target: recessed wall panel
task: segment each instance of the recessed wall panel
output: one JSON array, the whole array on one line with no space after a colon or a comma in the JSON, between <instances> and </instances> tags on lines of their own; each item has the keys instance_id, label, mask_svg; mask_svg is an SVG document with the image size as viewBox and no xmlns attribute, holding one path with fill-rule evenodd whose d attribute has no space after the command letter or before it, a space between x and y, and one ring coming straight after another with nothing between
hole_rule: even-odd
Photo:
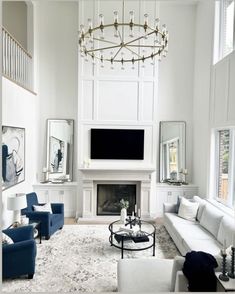
<instances>
[{"instance_id":1,"label":"recessed wall panel","mask_svg":"<svg viewBox=\"0 0 235 294\"><path fill-rule=\"evenodd\" d=\"M218 124L222 122L226 121L227 100L227 95L228 93L227 88L228 68L228 63L226 59L225 61L218 64L215 71L215 92L214 99L214 120L215 124Z\"/></svg>"},{"instance_id":2,"label":"recessed wall panel","mask_svg":"<svg viewBox=\"0 0 235 294\"><path fill-rule=\"evenodd\" d=\"M154 98L153 83L151 82L147 82L143 83L142 103L143 109L143 120L146 121L151 121L153 120L154 104Z\"/></svg>"},{"instance_id":3,"label":"recessed wall panel","mask_svg":"<svg viewBox=\"0 0 235 294\"><path fill-rule=\"evenodd\" d=\"M235 54L234 52L230 59L230 63L229 70L230 68L229 83L229 88L228 105L228 120L231 121L235 121L235 85L234 81L235 73Z\"/></svg>"},{"instance_id":4,"label":"recessed wall panel","mask_svg":"<svg viewBox=\"0 0 235 294\"><path fill-rule=\"evenodd\" d=\"M93 102L93 81L83 81L82 85L83 89L82 102L82 118L86 120L92 120L93 116L93 111L94 107Z\"/></svg>"},{"instance_id":5,"label":"recessed wall panel","mask_svg":"<svg viewBox=\"0 0 235 294\"><path fill-rule=\"evenodd\" d=\"M98 119L101 121L109 120L116 121L132 121L137 120L138 114L138 82L112 81L100 81L98 86L99 90L98 98Z\"/></svg>"}]
</instances>

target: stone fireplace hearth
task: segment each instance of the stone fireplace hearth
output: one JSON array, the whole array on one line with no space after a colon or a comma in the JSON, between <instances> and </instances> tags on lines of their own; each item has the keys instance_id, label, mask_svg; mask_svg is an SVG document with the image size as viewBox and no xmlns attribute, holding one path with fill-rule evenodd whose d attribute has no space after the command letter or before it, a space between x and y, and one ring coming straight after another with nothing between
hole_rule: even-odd
<instances>
[{"instance_id":1,"label":"stone fireplace hearth","mask_svg":"<svg viewBox=\"0 0 235 294\"><path fill-rule=\"evenodd\" d=\"M143 169L145 168L137 169L105 169L85 168L80 169L82 181L82 197L83 201L82 214L82 218L91 219L95 219L105 217L111 218L113 217L117 218L118 213L116 209L113 207L109 213L104 212L103 214L99 212L97 204L97 190L103 185L110 185L110 187L117 185L120 187L126 186L126 187L130 186L128 185L136 187L136 199L137 209L141 209L141 216L146 219L151 218L151 207L154 207L154 203L155 197L153 197L152 185L154 169ZM114 198L116 203L117 201L117 198L132 192L127 190L122 192L119 196L116 194ZM114 191L112 193L111 189L108 194L118 193ZM106 205L111 199L107 199ZM134 210L134 206L130 209ZM116 207L117 203L114 204Z\"/></svg>"}]
</instances>

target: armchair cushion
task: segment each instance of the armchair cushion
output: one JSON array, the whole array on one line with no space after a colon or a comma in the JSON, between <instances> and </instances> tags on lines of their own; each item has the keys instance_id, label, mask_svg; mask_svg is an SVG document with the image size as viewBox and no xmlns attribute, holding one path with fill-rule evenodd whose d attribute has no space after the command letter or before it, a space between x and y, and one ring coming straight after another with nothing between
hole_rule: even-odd
<instances>
[{"instance_id":1,"label":"armchair cushion","mask_svg":"<svg viewBox=\"0 0 235 294\"><path fill-rule=\"evenodd\" d=\"M2 245L8 245L6 244L10 245L8 244L14 244L13 240L6 234L3 232L2 233Z\"/></svg>"},{"instance_id":2,"label":"armchair cushion","mask_svg":"<svg viewBox=\"0 0 235 294\"><path fill-rule=\"evenodd\" d=\"M52 213L51 204L49 203L47 203L43 205L33 205L34 212L35 211L43 211L47 212Z\"/></svg>"}]
</instances>

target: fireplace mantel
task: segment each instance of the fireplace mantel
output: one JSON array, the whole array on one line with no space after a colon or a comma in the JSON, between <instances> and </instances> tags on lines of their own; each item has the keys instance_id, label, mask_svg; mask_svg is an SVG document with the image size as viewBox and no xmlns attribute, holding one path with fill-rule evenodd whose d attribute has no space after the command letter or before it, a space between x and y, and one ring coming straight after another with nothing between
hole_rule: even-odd
<instances>
[{"instance_id":1,"label":"fireplace mantel","mask_svg":"<svg viewBox=\"0 0 235 294\"><path fill-rule=\"evenodd\" d=\"M80 168L79 170L81 174L82 184L82 194L83 202L82 217L84 218L95 219L100 218L96 214L97 190L96 192L97 183L102 182L109 183L128 183L126 182L138 183L140 187L140 200L138 206L141 210L142 217L146 219L151 218L151 207L153 207L153 202L154 197L150 196L153 194L152 187L152 183L155 179L154 175L155 169L151 167L143 168L95 168Z\"/></svg>"}]
</instances>

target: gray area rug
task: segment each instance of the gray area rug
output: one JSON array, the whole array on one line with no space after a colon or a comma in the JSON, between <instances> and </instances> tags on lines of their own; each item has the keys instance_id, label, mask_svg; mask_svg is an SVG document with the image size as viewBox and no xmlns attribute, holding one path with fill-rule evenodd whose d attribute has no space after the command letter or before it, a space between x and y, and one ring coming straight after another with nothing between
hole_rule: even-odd
<instances>
[{"instance_id":1,"label":"gray area rug","mask_svg":"<svg viewBox=\"0 0 235 294\"><path fill-rule=\"evenodd\" d=\"M57 232L47 241L42 239L42 244L37 244L37 250L36 271L33 279L31 280L24 278L5 280L2 285L2 291L11 292L71 292L75 291L86 292L113 292L117 291L117 262L120 258L120 250L111 246L108 240L109 236L108 225L65 225L63 230ZM163 225L156 225L156 257L171 259L180 254L179 253L173 242ZM124 258L138 258L145 257L152 258L152 249L136 252L124 252Z\"/></svg>"}]
</instances>

